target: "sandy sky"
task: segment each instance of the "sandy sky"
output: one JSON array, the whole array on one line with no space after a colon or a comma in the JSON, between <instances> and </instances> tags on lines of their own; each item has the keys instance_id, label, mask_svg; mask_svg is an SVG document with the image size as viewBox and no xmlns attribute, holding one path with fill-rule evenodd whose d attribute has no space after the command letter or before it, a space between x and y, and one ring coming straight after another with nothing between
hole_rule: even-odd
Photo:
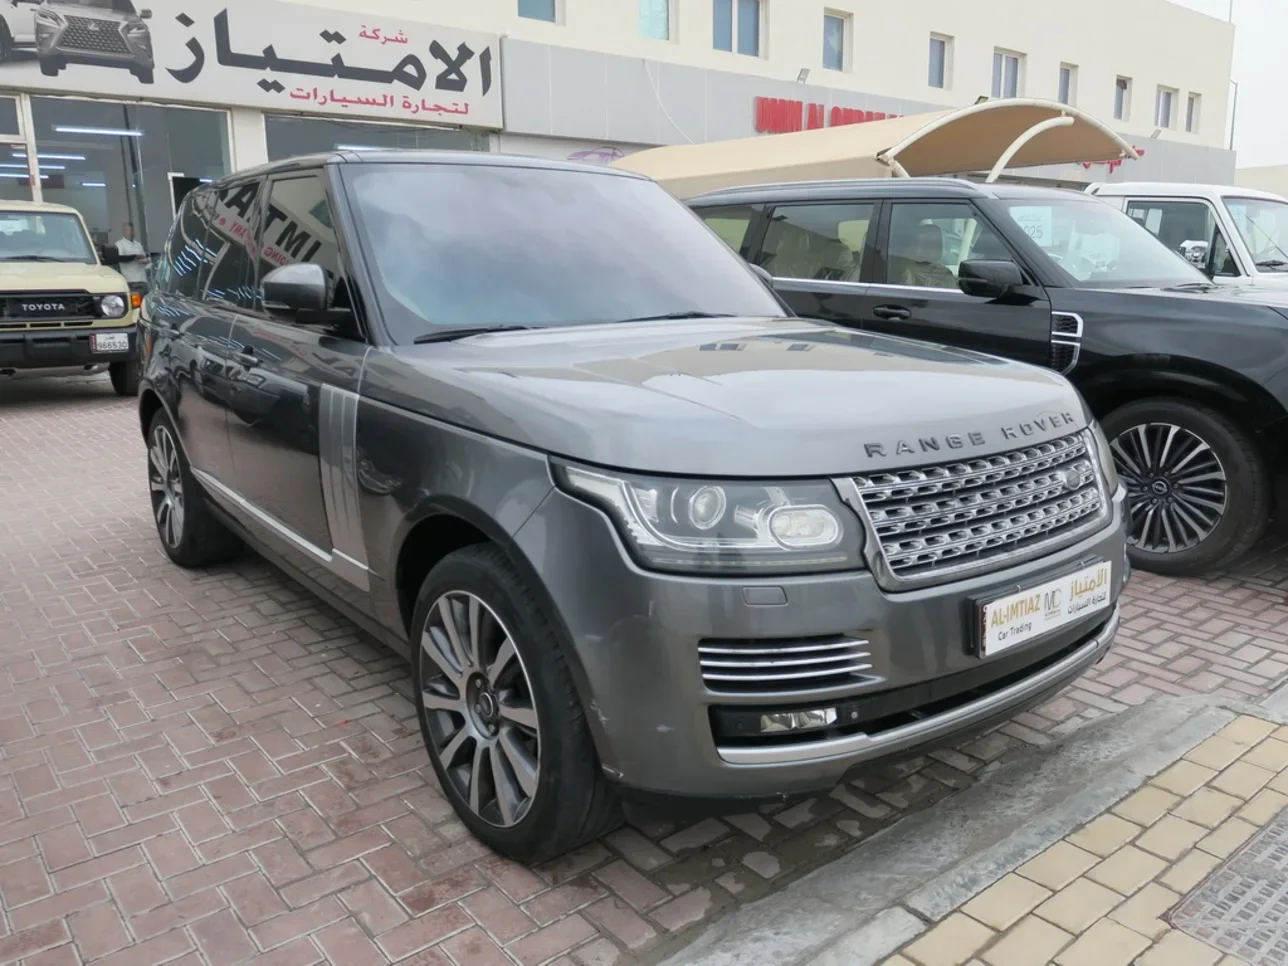
<instances>
[{"instance_id":1,"label":"sandy sky","mask_svg":"<svg viewBox=\"0 0 1288 966\"><path fill-rule=\"evenodd\" d=\"M1239 167L1288 164L1288 126L1285 122L1284 82L1275 80L1277 68L1281 69L1288 32L1288 0L1233 0L1233 20L1237 28L1233 73L1233 79L1239 86L1234 138ZM1174 0L1180 4L1223 20L1230 14L1231 0Z\"/></svg>"}]
</instances>

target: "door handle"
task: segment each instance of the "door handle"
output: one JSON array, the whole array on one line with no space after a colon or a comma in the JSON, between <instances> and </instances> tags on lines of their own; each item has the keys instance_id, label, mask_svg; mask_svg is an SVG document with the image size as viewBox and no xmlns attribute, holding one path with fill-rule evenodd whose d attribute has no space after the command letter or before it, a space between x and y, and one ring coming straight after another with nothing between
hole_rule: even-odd
<instances>
[{"instance_id":1,"label":"door handle","mask_svg":"<svg viewBox=\"0 0 1288 966\"><path fill-rule=\"evenodd\" d=\"M892 305L883 305L875 307L872 311L874 316L879 319L894 321L897 320L908 320L911 316L911 311L904 307Z\"/></svg>"}]
</instances>

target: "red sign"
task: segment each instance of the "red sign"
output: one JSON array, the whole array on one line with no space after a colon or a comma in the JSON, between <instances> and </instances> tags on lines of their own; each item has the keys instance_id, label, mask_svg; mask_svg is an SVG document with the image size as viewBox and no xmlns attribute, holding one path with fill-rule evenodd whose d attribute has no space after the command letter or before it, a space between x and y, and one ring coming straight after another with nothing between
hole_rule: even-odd
<instances>
[{"instance_id":1,"label":"red sign","mask_svg":"<svg viewBox=\"0 0 1288 966\"><path fill-rule=\"evenodd\" d=\"M1079 162L1085 169L1090 170L1093 165L1106 165L1111 173L1121 166L1124 159L1118 158L1107 161L1097 162ZM1133 148L1139 156L1144 156L1147 151L1133 145Z\"/></svg>"},{"instance_id":2,"label":"red sign","mask_svg":"<svg viewBox=\"0 0 1288 966\"><path fill-rule=\"evenodd\" d=\"M786 133L881 120L897 117L901 115L834 106L829 111L824 104L777 98L755 97L755 130L760 133Z\"/></svg>"}]
</instances>

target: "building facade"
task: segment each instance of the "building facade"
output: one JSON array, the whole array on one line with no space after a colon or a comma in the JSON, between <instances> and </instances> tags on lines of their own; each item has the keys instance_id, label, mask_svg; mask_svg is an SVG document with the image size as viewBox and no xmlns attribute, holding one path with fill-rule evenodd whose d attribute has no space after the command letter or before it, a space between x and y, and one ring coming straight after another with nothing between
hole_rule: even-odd
<instances>
[{"instance_id":1,"label":"building facade","mask_svg":"<svg viewBox=\"0 0 1288 966\"><path fill-rule=\"evenodd\" d=\"M1075 9L1054 0L987 0L970 6L947 0L900 4L860 0L384 0L376 11L356 2L146 0L12 0L0 10L0 198L41 198L78 207L101 243L116 239L129 221L147 249L158 251L179 201L193 185L257 163L341 147L450 147L605 162L648 146L732 138L958 107L985 97L1034 97L1065 101L1101 117L1144 152L1129 173L1134 180L1231 181L1235 163L1224 146L1233 27L1161 0L1085 0ZM1072 166L1023 172L1023 177L1072 184L1126 176L1111 166Z\"/></svg>"}]
</instances>

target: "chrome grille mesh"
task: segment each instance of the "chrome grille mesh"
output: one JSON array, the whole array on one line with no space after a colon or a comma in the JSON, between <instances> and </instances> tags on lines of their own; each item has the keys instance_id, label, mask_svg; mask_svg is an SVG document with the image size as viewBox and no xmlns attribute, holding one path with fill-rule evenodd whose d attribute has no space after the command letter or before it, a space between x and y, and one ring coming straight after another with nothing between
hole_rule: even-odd
<instances>
[{"instance_id":1,"label":"chrome grille mesh","mask_svg":"<svg viewBox=\"0 0 1288 966\"><path fill-rule=\"evenodd\" d=\"M867 641L847 638L826 638L794 641L768 640L710 640L700 642L698 648L703 681L713 691L746 691L765 692L813 690L841 684L854 684L856 676L872 667Z\"/></svg>"},{"instance_id":2,"label":"chrome grille mesh","mask_svg":"<svg viewBox=\"0 0 1288 966\"><path fill-rule=\"evenodd\" d=\"M853 478L879 544L882 558L894 580L927 580L984 565L996 557L1078 534L1099 521L1105 509L1094 457L1083 434L1077 434L987 457Z\"/></svg>"}]
</instances>

